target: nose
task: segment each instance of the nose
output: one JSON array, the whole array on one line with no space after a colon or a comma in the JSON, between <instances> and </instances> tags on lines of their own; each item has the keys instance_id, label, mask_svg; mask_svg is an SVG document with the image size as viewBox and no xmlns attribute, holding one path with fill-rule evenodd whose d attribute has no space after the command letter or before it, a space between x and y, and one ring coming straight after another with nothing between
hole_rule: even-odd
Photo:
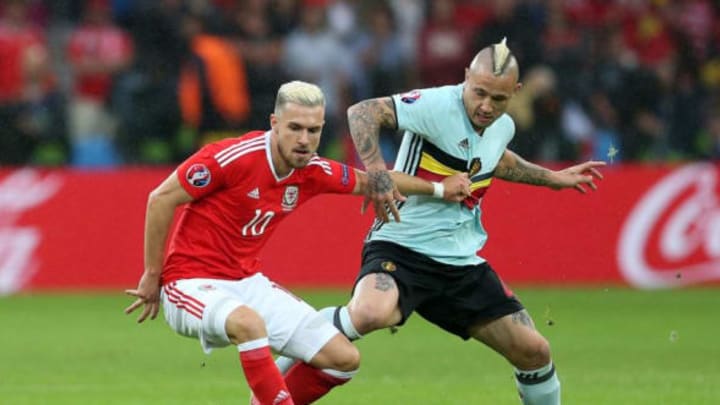
<instances>
[{"instance_id":1,"label":"nose","mask_svg":"<svg viewBox=\"0 0 720 405\"><path fill-rule=\"evenodd\" d=\"M486 97L481 100L480 104L480 108L483 113L488 113L492 112L492 107L490 99Z\"/></svg>"},{"instance_id":2,"label":"nose","mask_svg":"<svg viewBox=\"0 0 720 405\"><path fill-rule=\"evenodd\" d=\"M300 145L305 145L309 144L309 131L306 129L302 130L302 132L301 130L297 140Z\"/></svg>"}]
</instances>

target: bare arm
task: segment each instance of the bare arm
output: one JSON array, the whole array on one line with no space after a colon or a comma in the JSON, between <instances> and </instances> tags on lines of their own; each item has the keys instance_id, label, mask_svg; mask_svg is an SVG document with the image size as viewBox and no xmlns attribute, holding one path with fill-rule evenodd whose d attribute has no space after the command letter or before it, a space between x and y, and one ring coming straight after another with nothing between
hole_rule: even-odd
<instances>
[{"instance_id":1,"label":"bare arm","mask_svg":"<svg viewBox=\"0 0 720 405\"><path fill-rule=\"evenodd\" d=\"M159 310L159 284L162 268L166 241L174 215L176 206L192 201L192 197L184 190L177 179L177 175L174 171L163 183L150 193L147 204L144 239L144 260L145 270L136 289L130 289L125 292L137 298L125 311L128 315L143 304L145 306L137 321L142 322L149 316L155 320Z\"/></svg>"},{"instance_id":2,"label":"bare arm","mask_svg":"<svg viewBox=\"0 0 720 405\"><path fill-rule=\"evenodd\" d=\"M428 181L418 177L412 176L402 172L394 171L390 171L389 175L401 193L409 195L423 195L430 196L435 194L438 189L437 184L442 184L438 190L442 192L442 196L438 195L436 197L452 202L459 202L471 195L470 186L470 181L467 173L460 173L444 178L440 183ZM352 194L366 194L368 181L368 177L365 172L355 169L357 182Z\"/></svg>"},{"instance_id":3,"label":"bare arm","mask_svg":"<svg viewBox=\"0 0 720 405\"><path fill-rule=\"evenodd\" d=\"M366 195L373 203L376 213L381 220L386 220L385 207L389 208L395 220L399 222L399 213L394 203L395 200L404 200L404 197L397 188L388 172L380 151L379 140L380 128L397 128L397 120L392 99L387 97L361 101L348 109L348 121L350 132L357 151L367 171L368 181Z\"/></svg>"},{"instance_id":4,"label":"bare arm","mask_svg":"<svg viewBox=\"0 0 720 405\"><path fill-rule=\"evenodd\" d=\"M538 165L528 162L514 152L506 149L495 170L495 177L509 181L547 187L558 190L571 187L581 192L585 193L586 191L583 185L587 185L594 190L598 189L593 180L604 178L597 168L605 165L605 162L594 161L590 161L561 170L557 171L553 171Z\"/></svg>"}]
</instances>

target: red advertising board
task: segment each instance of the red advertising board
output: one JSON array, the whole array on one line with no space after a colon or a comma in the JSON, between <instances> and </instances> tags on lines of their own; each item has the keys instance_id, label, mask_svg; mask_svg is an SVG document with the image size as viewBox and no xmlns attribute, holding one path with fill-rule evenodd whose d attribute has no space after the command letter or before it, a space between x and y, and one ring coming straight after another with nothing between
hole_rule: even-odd
<instances>
[{"instance_id":1,"label":"red advertising board","mask_svg":"<svg viewBox=\"0 0 720 405\"><path fill-rule=\"evenodd\" d=\"M509 284L589 285L626 284L640 288L662 288L701 283L716 283L720 278L720 167L711 163L674 166L611 166L604 170L605 179L599 183L600 190L584 195L572 190L557 191L496 181L483 201L483 221L490 237L482 254ZM121 289L135 286L142 271L143 222L147 195L172 169L128 169L108 171L41 170L25 169L0 171L0 294L24 291L67 289ZM361 198L349 196L321 196L309 202L283 223L263 251L264 272L279 282L291 286L351 286L358 268L363 237L373 217L360 215Z\"/></svg>"}]
</instances>

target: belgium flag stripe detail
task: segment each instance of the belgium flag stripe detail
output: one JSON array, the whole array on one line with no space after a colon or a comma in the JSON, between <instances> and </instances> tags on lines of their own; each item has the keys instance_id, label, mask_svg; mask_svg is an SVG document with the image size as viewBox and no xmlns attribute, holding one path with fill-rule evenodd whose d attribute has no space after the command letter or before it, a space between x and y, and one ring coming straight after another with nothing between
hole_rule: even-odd
<instances>
[{"instance_id":1,"label":"belgium flag stripe detail","mask_svg":"<svg viewBox=\"0 0 720 405\"><path fill-rule=\"evenodd\" d=\"M433 157L433 159L450 169L462 172L467 171L467 164L466 160L455 157L441 150L429 142L423 142L423 155L427 154Z\"/></svg>"},{"instance_id":2,"label":"belgium flag stripe detail","mask_svg":"<svg viewBox=\"0 0 720 405\"><path fill-rule=\"evenodd\" d=\"M429 171L421 167L417 171L415 175L416 176L422 179L429 181L441 182L448 176Z\"/></svg>"},{"instance_id":3,"label":"belgium flag stripe detail","mask_svg":"<svg viewBox=\"0 0 720 405\"><path fill-rule=\"evenodd\" d=\"M456 173L461 172L448 166L437 160L427 152L423 152L422 157L420 163L420 167L426 170L440 175L449 176Z\"/></svg>"},{"instance_id":4,"label":"belgium flag stripe detail","mask_svg":"<svg viewBox=\"0 0 720 405\"><path fill-rule=\"evenodd\" d=\"M473 191L474 191L481 188L485 188L489 187L491 182L492 182L492 178L490 178L480 182L473 182L470 187L472 192Z\"/></svg>"}]
</instances>

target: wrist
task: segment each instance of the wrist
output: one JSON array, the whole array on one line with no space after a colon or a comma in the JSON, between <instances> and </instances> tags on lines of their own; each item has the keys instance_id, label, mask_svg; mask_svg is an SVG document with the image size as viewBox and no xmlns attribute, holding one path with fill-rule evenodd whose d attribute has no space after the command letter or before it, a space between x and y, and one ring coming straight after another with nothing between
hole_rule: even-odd
<instances>
[{"instance_id":1,"label":"wrist","mask_svg":"<svg viewBox=\"0 0 720 405\"><path fill-rule=\"evenodd\" d=\"M443 183L439 182L432 182L433 188L433 197L440 199L444 199L444 187Z\"/></svg>"}]
</instances>

